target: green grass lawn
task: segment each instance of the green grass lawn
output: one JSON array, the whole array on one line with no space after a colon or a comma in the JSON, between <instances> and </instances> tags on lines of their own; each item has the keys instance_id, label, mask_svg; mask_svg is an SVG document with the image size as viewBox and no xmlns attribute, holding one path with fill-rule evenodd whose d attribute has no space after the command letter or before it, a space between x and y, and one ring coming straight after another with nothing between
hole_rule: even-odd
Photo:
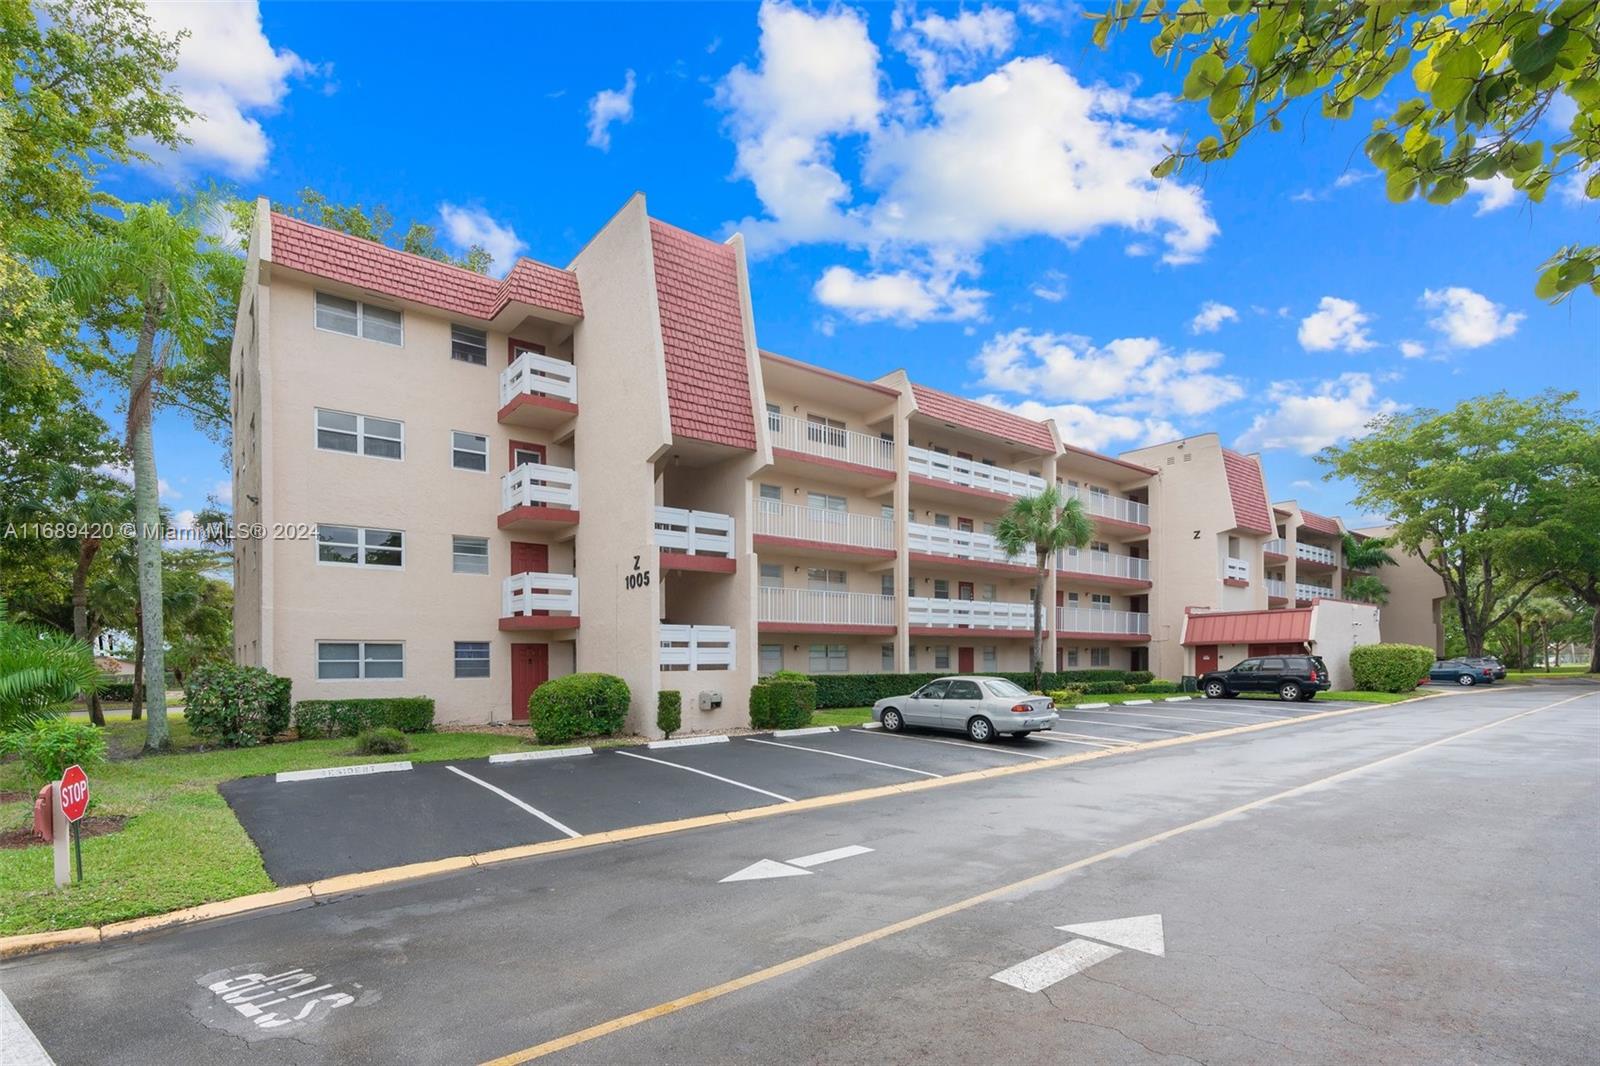
<instances>
[{"instance_id":1,"label":"green grass lawn","mask_svg":"<svg viewBox=\"0 0 1600 1066\"><path fill-rule=\"evenodd\" d=\"M859 707L818 711L812 714L812 724L819 726L836 726L842 728L858 726L871 721L871 707Z\"/></svg>"},{"instance_id":2,"label":"green grass lawn","mask_svg":"<svg viewBox=\"0 0 1600 1066\"><path fill-rule=\"evenodd\" d=\"M1392 693L1356 690L1331 690L1318 693L1315 702L1334 700L1385 704L1400 702L1421 695L1426 695L1429 690L1425 687L1416 691L1404 693ZM1239 696L1245 699L1261 699L1277 701L1277 696L1270 693L1252 693Z\"/></svg>"},{"instance_id":3,"label":"green grass lawn","mask_svg":"<svg viewBox=\"0 0 1600 1066\"><path fill-rule=\"evenodd\" d=\"M1548 671L1542 669L1522 670L1508 670L1506 680L1513 681L1538 681L1543 679L1558 678L1586 677L1592 679L1600 678L1600 674L1590 673L1585 665L1555 667Z\"/></svg>"}]
</instances>

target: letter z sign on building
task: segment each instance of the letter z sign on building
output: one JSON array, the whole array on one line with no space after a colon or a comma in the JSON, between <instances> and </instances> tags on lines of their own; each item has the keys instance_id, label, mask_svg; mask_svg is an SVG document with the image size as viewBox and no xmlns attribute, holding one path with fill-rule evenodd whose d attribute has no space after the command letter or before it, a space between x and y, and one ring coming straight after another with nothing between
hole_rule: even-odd
<instances>
[{"instance_id":1,"label":"letter z sign on building","mask_svg":"<svg viewBox=\"0 0 1600 1066\"><path fill-rule=\"evenodd\" d=\"M62 816L71 828L71 837L77 870L76 880L82 882L83 872L79 823L86 811L90 796L90 791L87 776L80 766L74 764L66 769L58 785L59 805ZM56 837L57 845L57 884L63 883L64 864L61 860L66 858L62 853L66 843L64 835L58 833Z\"/></svg>"}]
</instances>

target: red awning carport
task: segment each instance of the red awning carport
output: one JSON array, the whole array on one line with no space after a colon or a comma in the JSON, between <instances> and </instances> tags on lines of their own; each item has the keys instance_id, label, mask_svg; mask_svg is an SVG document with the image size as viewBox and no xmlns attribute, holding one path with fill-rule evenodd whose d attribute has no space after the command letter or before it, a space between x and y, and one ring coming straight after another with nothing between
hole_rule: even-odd
<instances>
[{"instance_id":1,"label":"red awning carport","mask_svg":"<svg viewBox=\"0 0 1600 1066\"><path fill-rule=\"evenodd\" d=\"M1182 642L1184 646L1305 642L1310 640L1313 607L1280 610L1190 613L1187 617Z\"/></svg>"}]
</instances>

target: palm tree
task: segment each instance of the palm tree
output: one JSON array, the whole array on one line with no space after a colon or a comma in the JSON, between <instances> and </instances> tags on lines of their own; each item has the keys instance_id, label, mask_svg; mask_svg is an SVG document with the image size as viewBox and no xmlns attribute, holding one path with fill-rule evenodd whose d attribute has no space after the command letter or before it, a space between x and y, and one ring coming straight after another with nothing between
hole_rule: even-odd
<instances>
[{"instance_id":1,"label":"palm tree","mask_svg":"<svg viewBox=\"0 0 1600 1066\"><path fill-rule=\"evenodd\" d=\"M94 690L98 682L99 675L90 646L55 629L27 625L5 618L5 603L0 600L0 734L10 732L35 720L67 709L78 694Z\"/></svg>"},{"instance_id":2,"label":"palm tree","mask_svg":"<svg viewBox=\"0 0 1600 1066\"><path fill-rule=\"evenodd\" d=\"M1016 500L996 524L995 538L1010 556L1019 557L1033 551L1036 561L1036 579L1033 599L1032 690L1040 689L1043 667L1043 616L1046 581L1052 559L1062 548L1084 548L1093 540L1093 524L1085 511L1081 500L1075 497L1064 498L1059 487L1051 485L1038 494Z\"/></svg>"},{"instance_id":3,"label":"palm tree","mask_svg":"<svg viewBox=\"0 0 1600 1066\"><path fill-rule=\"evenodd\" d=\"M1358 572L1343 583L1342 594L1346 599L1383 606L1388 603L1389 591L1386 585L1372 572L1385 565L1396 565L1396 561L1388 550L1392 543L1388 538L1378 537L1358 538L1345 531L1342 535L1342 546L1345 569Z\"/></svg>"},{"instance_id":4,"label":"palm tree","mask_svg":"<svg viewBox=\"0 0 1600 1066\"><path fill-rule=\"evenodd\" d=\"M203 234L204 204L195 201L176 213L163 203L124 205L120 219L105 217L95 226L58 242L53 259L59 266L54 282L57 292L106 339L117 338L132 351L108 351L108 365L127 388L126 446L133 468L140 613L145 631L154 636L143 644L143 675L152 680L145 693L147 718L146 751L158 751L170 744L165 705L162 584L162 550L157 473L151 426L153 406L159 398L162 375L191 357L200 357L219 329L225 329L235 292L226 289L237 275L237 263L226 249L207 247Z\"/></svg>"}]
</instances>

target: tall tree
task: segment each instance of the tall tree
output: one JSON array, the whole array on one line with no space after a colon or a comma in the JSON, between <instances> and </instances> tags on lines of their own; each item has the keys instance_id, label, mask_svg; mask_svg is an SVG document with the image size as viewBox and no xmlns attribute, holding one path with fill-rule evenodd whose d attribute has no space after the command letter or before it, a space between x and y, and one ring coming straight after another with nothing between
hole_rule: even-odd
<instances>
[{"instance_id":1,"label":"tall tree","mask_svg":"<svg viewBox=\"0 0 1600 1066\"><path fill-rule=\"evenodd\" d=\"M1344 567L1355 572L1344 583L1342 591L1345 598L1384 606L1389 600L1389 589L1374 572L1384 565L1395 565L1396 561L1389 552L1390 540L1385 537L1358 537L1345 531L1342 535L1342 550Z\"/></svg>"},{"instance_id":2,"label":"tall tree","mask_svg":"<svg viewBox=\"0 0 1600 1066\"><path fill-rule=\"evenodd\" d=\"M1050 485L1036 495L1015 500L996 524L995 538L1010 556L1023 557L1031 552L1035 557L1036 569L1033 602L1033 635L1031 653L1032 689L1039 690L1043 669L1043 611L1047 577L1056 553L1065 548L1083 548L1093 540L1093 525L1078 497L1064 498L1058 486Z\"/></svg>"},{"instance_id":3,"label":"tall tree","mask_svg":"<svg viewBox=\"0 0 1600 1066\"><path fill-rule=\"evenodd\" d=\"M439 246L436 227L414 220L403 232L396 232L396 219L385 205L379 204L369 210L360 204L337 204L313 188L301 190L299 202L281 207L286 214L329 228L371 241L392 246L409 253L486 274L493 258L482 245L473 245L460 257L452 255Z\"/></svg>"},{"instance_id":4,"label":"tall tree","mask_svg":"<svg viewBox=\"0 0 1600 1066\"><path fill-rule=\"evenodd\" d=\"M1285 112L1299 102L1317 102L1325 119L1351 120L1362 101L1373 101L1373 131L1365 140L1366 157L1386 175L1388 197L1399 203L1420 194L1433 204L1446 204L1467 193L1469 180L1505 179L1532 202L1541 201L1556 180L1570 180L1578 196L1600 200L1600 5L1593 0L1501 0L1469 3L1348 0L1293 4L1284 0L1117 0L1095 19L1094 40L1104 47L1111 34L1138 22L1153 28L1152 50L1183 71L1182 98L1205 102L1216 131L1192 145L1177 145L1151 172L1165 178L1195 159L1205 163L1230 158L1254 133L1283 130ZM1583 285L1600 295L1600 244L1570 245L1559 249L1544 265L1534 290L1541 297L1558 301ZM1572 113L1564 132L1547 145L1539 137L1566 108ZM1408 70L1410 87L1395 83Z\"/></svg>"}]
</instances>

